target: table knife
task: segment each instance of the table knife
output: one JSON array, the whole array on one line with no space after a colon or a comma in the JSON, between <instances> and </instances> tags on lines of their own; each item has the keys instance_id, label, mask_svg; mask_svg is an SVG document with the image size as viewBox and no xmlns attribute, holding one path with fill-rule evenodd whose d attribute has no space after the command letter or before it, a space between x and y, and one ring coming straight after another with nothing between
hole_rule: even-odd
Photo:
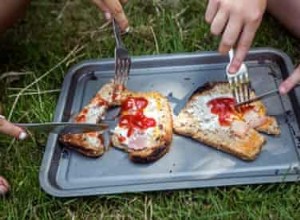
<instances>
[{"instance_id":1,"label":"table knife","mask_svg":"<svg viewBox=\"0 0 300 220\"><path fill-rule=\"evenodd\" d=\"M63 122L47 122L45 123L14 123L14 125L18 126L25 129L44 132L54 133L58 134L59 133L79 133L95 131L102 131L106 130L109 126L107 124L103 123L96 123L98 124L92 123L83 123Z\"/></svg>"},{"instance_id":2,"label":"table knife","mask_svg":"<svg viewBox=\"0 0 300 220\"><path fill-rule=\"evenodd\" d=\"M279 94L279 89L277 88L278 89L274 89L261 94L253 98L251 98L248 100L241 102L237 103L235 106L235 107L242 106L242 105L251 103L262 99L268 97L273 96L277 94ZM295 84L297 85L293 88L296 88L300 86L300 84Z\"/></svg>"}]
</instances>

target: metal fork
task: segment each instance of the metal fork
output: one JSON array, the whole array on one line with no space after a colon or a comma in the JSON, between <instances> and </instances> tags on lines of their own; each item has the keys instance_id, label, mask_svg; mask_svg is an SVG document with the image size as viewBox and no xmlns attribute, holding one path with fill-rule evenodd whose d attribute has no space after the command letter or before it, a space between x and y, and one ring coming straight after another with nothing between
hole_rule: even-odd
<instances>
[{"instance_id":1,"label":"metal fork","mask_svg":"<svg viewBox=\"0 0 300 220\"><path fill-rule=\"evenodd\" d=\"M229 55L230 61L226 68L226 73L228 81L229 82L233 97L236 99L236 103L239 104L237 103L245 102L250 99L250 92L251 92L249 76L248 75L248 70L245 64L243 63L240 68L237 72L233 74L228 72L229 66L232 61L234 54L233 49L229 50Z\"/></svg>"},{"instance_id":2,"label":"metal fork","mask_svg":"<svg viewBox=\"0 0 300 220\"><path fill-rule=\"evenodd\" d=\"M131 65L131 59L129 55L128 50L125 48L121 39L120 29L118 25L115 20L115 19L112 20L113 26L114 34L116 42L115 53L115 72L114 81L115 85L119 85L123 87L126 86L128 79L129 74Z\"/></svg>"}]
</instances>

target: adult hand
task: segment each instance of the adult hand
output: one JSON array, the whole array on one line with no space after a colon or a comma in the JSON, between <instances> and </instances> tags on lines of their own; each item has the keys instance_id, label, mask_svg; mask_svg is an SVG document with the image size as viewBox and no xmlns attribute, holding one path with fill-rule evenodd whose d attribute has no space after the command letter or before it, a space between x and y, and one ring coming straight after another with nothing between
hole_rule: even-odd
<instances>
[{"instance_id":1,"label":"adult hand","mask_svg":"<svg viewBox=\"0 0 300 220\"><path fill-rule=\"evenodd\" d=\"M7 121L4 117L5 116L0 115L0 133L2 133L8 135L9 135L18 139L21 140L25 139L27 136L26 132L21 128L18 127Z\"/></svg>"},{"instance_id":2,"label":"adult hand","mask_svg":"<svg viewBox=\"0 0 300 220\"><path fill-rule=\"evenodd\" d=\"M123 31L127 31L128 27L128 21L123 9L122 4L124 4L128 1L126 0L92 0L93 3L97 5L99 9L103 11L104 15L107 20L112 20L110 19L115 18L120 27L121 30Z\"/></svg>"},{"instance_id":3,"label":"adult hand","mask_svg":"<svg viewBox=\"0 0 300 220\"><path fill-rule=\"evenodd\" d=\"M215 35L222 35L221 41L219 45L219 52L223 54L227 53L232 47L236 46L236 49L234 57L229 68L229 72L233 73L238 71L250 47L255 36L257 30L262 20L263 15L266 9L267 4L267 0L209 0L205 16L206 21L211 25L211 33Z\"/></svg>"},{"instance_id":4,"label":"adult hand","mask_svg":"<svg viewBox=\"0 0 300 220\"><path fill-rule=\"evenodd\" d=\"M283 93L283 95L288 93L296 84L300 83L300 65L299 65L288 78L284 81L283 81L279 87L279 90L282 95Z\"/></svg>"}]
</instances>

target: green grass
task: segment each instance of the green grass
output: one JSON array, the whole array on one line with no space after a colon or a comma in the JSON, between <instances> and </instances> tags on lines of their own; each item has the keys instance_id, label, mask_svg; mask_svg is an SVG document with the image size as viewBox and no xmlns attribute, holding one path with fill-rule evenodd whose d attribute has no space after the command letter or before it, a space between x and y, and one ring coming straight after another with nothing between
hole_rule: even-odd
<instances>
[{"instance_id":1,"label":"green grass","mask_svg":"<svg viewBox=\"0 0 300 220\"><path fill-rule=\"evenodd\" d=\"M62 199L54 198L44 193L39 186L38 175L47 137L42 134L24 142L17 142L1 135L0 144L0 173L10 181L12 190L8 198L0 199L0 219L189 219L300 219L300 184L276 184L185 190L117 195L70 199ZM5 116L11 115L12 121L48 121L52 119L62 82L69 67L83 59L113 57L114 40L109 26L105 26L101 15L94 6L87 1L74 0L70 1L55 0L57 1L34 0L24 20L0 39L0 73L15 71L29 73L18 80L10 83L1 82L0 99ZM131 0L126 9L131 22L132 31L125 39L125 43L133 56L149 54L187 52L217 50L219 40L209 35L209 27L205 22L203 17L205 10L206 1L187 0L183 1L145 1ZM296 39L291 36L275 21L267 15L254 42L254 47L272 47L284 50L296 64L300 57L300 47Z\"/></svg>"}]
</instances>

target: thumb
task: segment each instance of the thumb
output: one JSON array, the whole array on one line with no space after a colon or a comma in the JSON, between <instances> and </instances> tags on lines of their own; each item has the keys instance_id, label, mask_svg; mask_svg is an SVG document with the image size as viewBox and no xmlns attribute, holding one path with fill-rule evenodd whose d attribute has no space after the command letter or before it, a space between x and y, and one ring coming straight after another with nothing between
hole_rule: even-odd
<instances>
[{"instance_id":1,"label":"thumb","mask_svg":"<svg viewBox=\"0 0 300 220\"><path fill-rule=\"evenodd\" d=\"M9 135L18 139L21 140L25 139L27 136L26 132L21 128L14 125L6 120L4 116L0 115L0 133L2 133L8 135Z\"/></svg>"},{"instance_id":2,"label":"thumb","mask_svg":"<svg viewBox=\"0 0 300 220\"><path fill-rule=\"evenodd\" d=\"M289 77L280 84L279 89L280 93L283 94L287 94L296 84L300 82L300 64Z\"/></svg>"}]
</instances>

